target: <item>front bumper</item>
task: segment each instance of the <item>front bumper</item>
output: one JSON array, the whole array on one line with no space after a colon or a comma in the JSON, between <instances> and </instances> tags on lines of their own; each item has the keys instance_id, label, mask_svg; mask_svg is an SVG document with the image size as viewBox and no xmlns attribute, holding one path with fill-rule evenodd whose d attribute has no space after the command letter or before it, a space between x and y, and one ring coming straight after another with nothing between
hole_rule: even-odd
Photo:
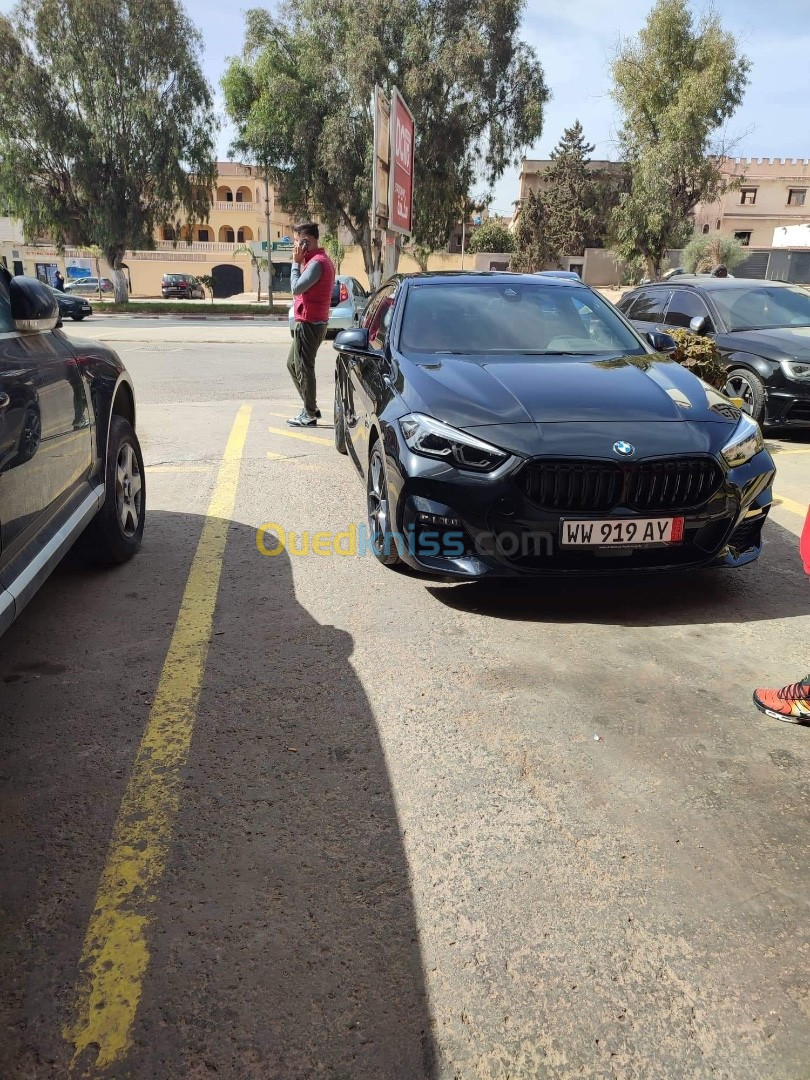
<instances>
[{"instance_id":1,"label":"front bumper","mask_svg":"<svg viewBox=\"0 0 810 1080\"><path fill-rule=\"evenodd\" d=\"M457 578L526 577L557 575L608 575L692 569L708 566L741 566L757 558L761 548L761 531L772 501L771 487L775 471L771 456L764 450L744 466L726 472L719 489L705 504L693 509L637 513L626 507L592 513L547 511L533 504L515 483L515 475L526 462L516 458L490 477L463 471L409 451L393 424L385 433L386 455L391 518L397 533L397 548L402 559L415 570ZM573 548L560 545L562 519L576 520L622 518L684 517L684 537L681 543L633 547Z\"/></svg>"},{"instance_id":2,"label":"front bumper","mask_svg":"<svg viewBox=\"0 0 810 1080\"><path fill-rule=\"evenodd\" d=\"M782 376L777 385L769 385L767 389L766 423L776 426L810 427L810 380L788 379Z\"/></svg>"}]
</instances>

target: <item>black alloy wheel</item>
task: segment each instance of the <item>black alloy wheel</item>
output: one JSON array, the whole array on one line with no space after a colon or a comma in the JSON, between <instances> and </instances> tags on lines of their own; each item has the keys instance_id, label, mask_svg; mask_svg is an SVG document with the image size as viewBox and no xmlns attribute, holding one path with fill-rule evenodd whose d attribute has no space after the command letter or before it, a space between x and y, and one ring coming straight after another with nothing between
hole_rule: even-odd
<instances>
[{"instance_id":1,"label":"black alloy wheel","mask_svg":"<svg viewBox=\"0 0 810 1080\"><path fill-rule=\"evenodd\" d=\"M401 562L396 544L390 519L390 503L384 455L381 443L377 440L372 449L369 462L367 488L368 523L369 533L373 551L378 560L386 566L393 567Z\"/></svg>"}]
</instances>

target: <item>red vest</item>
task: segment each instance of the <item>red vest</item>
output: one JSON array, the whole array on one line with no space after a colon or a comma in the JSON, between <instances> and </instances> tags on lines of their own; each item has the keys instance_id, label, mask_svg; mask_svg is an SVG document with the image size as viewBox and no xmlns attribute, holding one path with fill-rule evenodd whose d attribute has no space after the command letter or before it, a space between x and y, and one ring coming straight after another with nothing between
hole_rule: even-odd
<instances>
[{"instance_id":1,"label":"red vest","mask_svg":"<svg viewBox=\"0 0 810 1080\"><path fill-rule=\"evenodd\" d=\"M800 552L806 573L810 575L810 509L809 509L800 541Z\"/></svg>"},{"instance_id":2,"label":"red vest","mask_svg":"<svg viewBox=\"0 0 810 1080\"><path fill-rule=\"evenodd\" d=\"M318 281L308 289L294 298L294 316L296 321L312 323L328 322L330 314L332 290L335 278L335 268L330 258L323 249L319 249L307 255L304 261L304 268L312 261L318 261L321 266L321 275Z\"/></svg>"}]
</instances>

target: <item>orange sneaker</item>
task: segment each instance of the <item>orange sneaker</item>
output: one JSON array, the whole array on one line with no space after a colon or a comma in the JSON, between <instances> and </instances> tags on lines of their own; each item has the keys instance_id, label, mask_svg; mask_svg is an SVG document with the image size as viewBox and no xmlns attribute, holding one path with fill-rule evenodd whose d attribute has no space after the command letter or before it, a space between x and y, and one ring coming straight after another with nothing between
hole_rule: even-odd
<instances>
[{"instance_id":1,"label":"orange sneaker","mask_svg":"<svg viewBox=\"0 0 810 1080\"><path fill-rule=\"evenodd\" d=\"M758 709L770 716L787 722L810 725L810 673L803 680L779 689L758 689L754 691L753 700Z\"/></svg>"}]
</instances>

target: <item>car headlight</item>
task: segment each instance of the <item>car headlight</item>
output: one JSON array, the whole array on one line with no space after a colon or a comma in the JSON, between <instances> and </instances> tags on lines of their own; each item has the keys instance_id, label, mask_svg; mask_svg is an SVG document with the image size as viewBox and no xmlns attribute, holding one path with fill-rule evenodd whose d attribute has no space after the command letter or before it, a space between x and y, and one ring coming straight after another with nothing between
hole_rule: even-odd
<instances>
[{"instance_id":1,"label":"car headlight","mask_svg":"<svg viewBox=\"0 0 810 1080\"><path fill-rule=\"evenodd\" d=\"M493 471L508 459L508 453L486 442L423 414L409 414L399 419L399 425L405 442L413 452L441 460L446 460L458 467L483 472Z\"/></svg>"},{"instance_id":2,"label":"car headlight","mask_svg":"<svg viewBox=\"0 0 810 1080\"><path fill-rule=\"evenodd\" d=\"M731 438L722 449L721 453L723 458L730 467L735 467L745 464L764 448L762 433L757 422L747 414L743 414L740 419Z\"/></svg>"},{"instance_id":3,"label":"car headlight","mask_svg":"<svg viewBox=\"0 0 810 1080\"><path fill-rule=\"evenodd\" d=\"M791 360L781 360L780 365L783 372L788 379L799 380L810 380L810 363Z\"/></svg>"}]
</instances>

